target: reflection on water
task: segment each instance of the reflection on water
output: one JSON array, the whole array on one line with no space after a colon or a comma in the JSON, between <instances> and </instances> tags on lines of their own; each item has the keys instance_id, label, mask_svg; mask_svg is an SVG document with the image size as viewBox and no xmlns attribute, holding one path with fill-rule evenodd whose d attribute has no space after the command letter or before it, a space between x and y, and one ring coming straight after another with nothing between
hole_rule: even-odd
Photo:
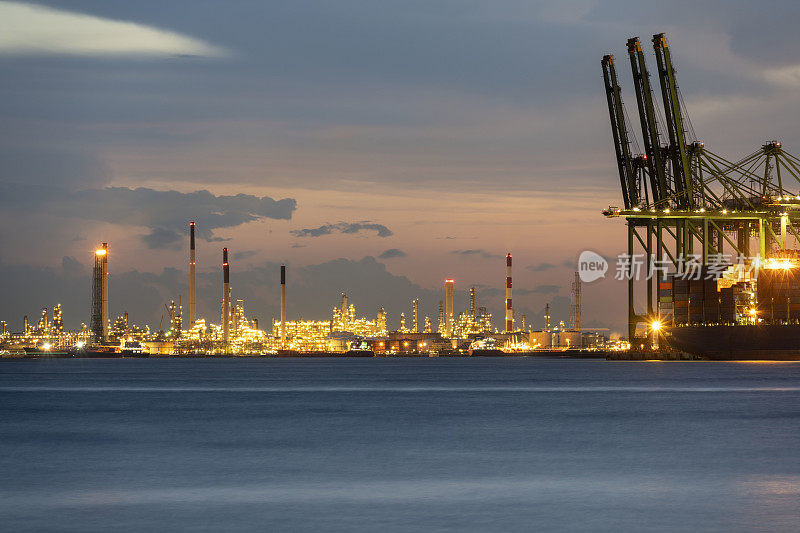
<instances>
[{"instance_id":1,"label":"reflection on water","mask_svg":"<svg viewBox=\"0 0 800 533\"><path fill-rule=\"evenodd\" d=\"M116 531L169 530L390 531L671 530L792 530L800 517L800 401L800 365L759 365L712 363L669 363L656 365L524 358L476 359L85 360L0 361L0 514L5 530Z\"/></svg>"}]
</instances>

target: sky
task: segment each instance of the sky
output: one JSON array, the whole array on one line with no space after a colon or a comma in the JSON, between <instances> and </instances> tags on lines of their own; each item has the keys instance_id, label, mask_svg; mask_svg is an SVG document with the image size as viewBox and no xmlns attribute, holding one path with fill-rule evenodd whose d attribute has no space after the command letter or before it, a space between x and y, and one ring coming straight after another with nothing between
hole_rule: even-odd
<instances>
[{"instance_id":1,"label":"sky","mask_svg":"<svg viewBox=\"0 0 800 533\"><path fill-rule=\"evenodd\" d=\"M751 153L766 140L780 139L791 154L799 132L800 43L794 36L800 8L796 2L678 1L671 2L474 0L154 1L61 0L26 3L0 1L0 277L3 281L0 318L19 331L23 318L61 302L67 328L88 322L93 249L108 241L111 317L128 310L134 323L156 325L170 299L187 301L187 223L195 219L198 230L198 314L217 323L221 296L221 247L230 248L233 299L244 299L247 313L266 325L277 315L279 265L288 264L289 318L326 319L344 291L361 315L373 316L382 305L394 330L415 297L434 324L445 278L455 278L457 312L465 308L469 286L501 325L507 251L514 255L514 300L517 316L540 328L544 306L550 302L555 320L568 320L570 288L578 254L593 250L613 261L606 279L583 285L583 326L623 331L626 318L624 283L613 279L615 256L625 248L625 223L601 217L602 208L621 203L600 63L603 54L614 52L629 114L635 108L625 48L626 39L639 34L645 46L656 32L668 33L680 86L694 129L710 150L732 159Z\"/></svg>"}]
</instances>

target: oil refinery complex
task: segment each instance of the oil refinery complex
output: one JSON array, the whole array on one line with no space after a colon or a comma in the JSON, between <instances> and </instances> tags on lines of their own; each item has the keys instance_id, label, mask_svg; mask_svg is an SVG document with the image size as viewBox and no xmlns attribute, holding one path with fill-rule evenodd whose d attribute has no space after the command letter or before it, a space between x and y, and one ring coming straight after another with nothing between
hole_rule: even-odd
<instances>
[{"instance_id":1,"label":"oil refinery complex","mask_svg":"<svg viewBox=\"0 0 800 533\"><path fill-rule=\"evenodd\" d=\"M259 320L246 316L244 299L235 299L231 289L228 247L222 249L220 314L218 322L196 317L196 224L189 222L189 317L184 321L182 300L165 305L168 321L155 330L148 326L138 327L130 322L127 313L111 321L109 317L109 245L105 242L95 250L91 284L92 298L89 327L83 324L78 332L64 331L61 305L54 306L51 320L46 307L35 327L24 316L22 332L12 333L3 321L0 336L0 352L5 357L23 356L108 357L172 355L230 356L251 355L342 355L361 356L384 355L495 355L533 353L572 353L597 354L611 345L600 330L581 331L579 302L580 284L573 284L573 311L570 325L550 326L549 307L541 330L531 330L524 315L517 324L512 303L512 255L505 255L505 327L501 330L494 328L491 313L478 304L474 287L469 289L469 308L456 314L453 301L455 280L446 278L436 328L428 316L419 316L419 299L410 301L410 314L401 313L396 328L389 327L385 308L378 309L373 317L358 316L355 306L343 292L328 320L287 320L286 265L280 267L280 316L272 319L271 328L259 328Z\"/></svg>"}]
</instances>

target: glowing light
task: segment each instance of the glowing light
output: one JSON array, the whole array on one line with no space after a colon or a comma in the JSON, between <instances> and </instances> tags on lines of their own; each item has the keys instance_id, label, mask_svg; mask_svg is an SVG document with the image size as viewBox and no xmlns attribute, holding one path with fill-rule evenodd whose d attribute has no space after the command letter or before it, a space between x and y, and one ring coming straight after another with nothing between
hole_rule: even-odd
<instances>
[{"instance_id":1,"label":"glowing light","mask_svg":"<svg viewBox=\"0 0 800 533\"><path fill-rule=\"evenodd\" d=\"M765 269L778 270L778 269L787 270L798 267L798 265L790 259L782 258L781 259L769 258L764 262L763 266Z\"/></svg>"},{"instance_id":2,"label":"glowing light","mask_svg":"<svg viewBox=\"0 0 800 533\"><path fill-rule=\"evenodd\" d=\"M85 346L85 342L84 341L80 341L76 343L76 347L79 349L81 349Z\"/></svg>"},{"instance_id":3,"label":"glowing light","mask_svg":"<svg viewBox=\"0 0 800 533\"><path fill-rule=\"evenodd\" d=\"M749 310L749 314L752 316L756 316L757 314L757 310L754 308L750 308Z\"/></svg>"},{"instance_id":4,"label":"glowing light","mask_svg":"<svg viewBox=\"0 0 800 533\"><path fill-rule=\"evenodd\" d=\"M107 251L104 249L97 249L95 253L96 253L97 256L102 256L106 255Z\"/></svg>"},{"instance_id":5,"label":"glowing light","mask_svg":"<svg viewBox=\"0 0 800 533\"><path fill-rule=\"evenodd\" d=\"M650 328L651 326L652 331L656 332L660 331L662 327L662 323L660 321L656 320L651 323Z\"/></svg>"},{"instance_id":6,"label":"glowing light","mask_svg":"<svg viewBox=\"0 0 800 533\"><path fill-rule=\"evenodd\" d=\"M42 349L46 351L48 351L51 349L51 345L49 342L45 342L42 346Z\"/></svg>"}]
</instances>

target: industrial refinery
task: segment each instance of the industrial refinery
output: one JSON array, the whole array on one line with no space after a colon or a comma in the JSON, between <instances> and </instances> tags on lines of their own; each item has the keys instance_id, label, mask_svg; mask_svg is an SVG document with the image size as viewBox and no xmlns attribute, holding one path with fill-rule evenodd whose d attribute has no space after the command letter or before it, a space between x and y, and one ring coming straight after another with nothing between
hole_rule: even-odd
<instances>
[{"instance_id":1,"label":"industrial refinery","mask_svg":"<svg viewBox=\"0 0 800 533\"><path fill-rule=\"evenodd\" d=\"M580 282L573 283L572 318L568 327L563 322L551 328L548 305L541 329L531 330L524 315L516 321L512 300L512 254L505 255L505 275L504 326L494 327L492 313L478 303L475 286L468 289L468 308L457 312L454 306L455 278L444 279L444 299L439 301L439 312L435 327L430 316L420 316L420 300L416 298L409 301L409 316L404 311L392 322L384 307L362 316L344 292L328 318L321 320L287 320L287 267L283 264L275 275L280 277L280 314L263 324L247 314L244 299L232 292L228 247L222 248L220 268L221 294L218 320L197 316L195 221L188 224L189 253L188 258L188 321L184 317L181 297L164 305L166 319L156 328L134 325L126 313L112 321L109 316L109 262L114 254L108 243L102 243L94 252L94 266L92 270L90 321L77 332L64 331L61 305L54 306L51 316L45 307L36 326L30 326L25 315L22 332L12 332L3 321L0 348L4 357L25 356L106 357L141 356L278 356L334 354L356 356L391 355L441 356L584 352L588 356L612 347L602 330L582 330L580 326Z\"/></svg>"}]
</instances>

